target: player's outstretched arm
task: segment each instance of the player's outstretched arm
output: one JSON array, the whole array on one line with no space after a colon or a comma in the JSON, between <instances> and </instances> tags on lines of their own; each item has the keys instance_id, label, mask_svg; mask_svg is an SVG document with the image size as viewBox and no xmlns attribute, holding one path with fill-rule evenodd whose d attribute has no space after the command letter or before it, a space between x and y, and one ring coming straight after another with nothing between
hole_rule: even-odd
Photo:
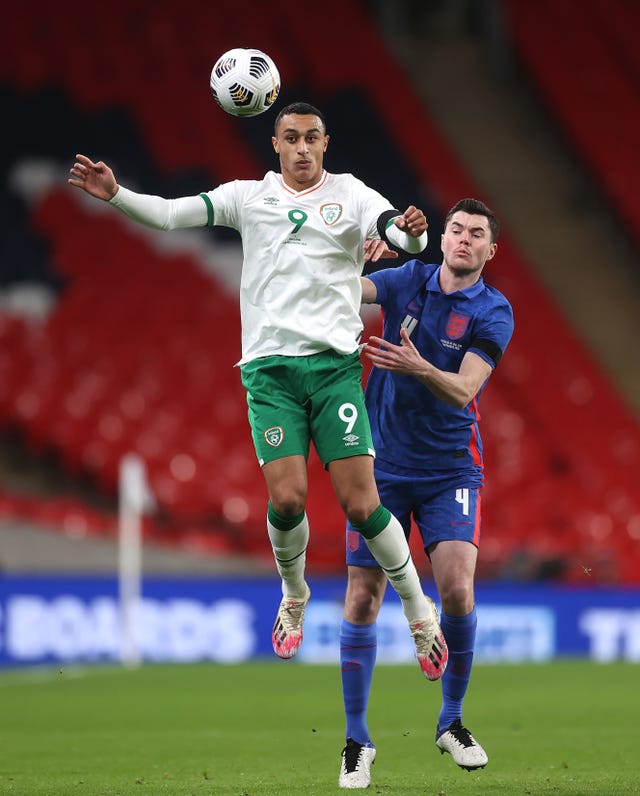
<instances>
[{"instance_id":1,"label":"player's outstretched arm","mask_svg":"<svg viewBox=\"0 0 640 796\"><path fill-rule=\"evenodd\" d=\"M463 358L460 368L457 373L440 370L427 360L422 357L410 339L406 329L401 328L401 345L396 345L376 336L371 336L363 349L364 353L372 362L375 367L400 374L413 376L419 380L437 397L444 402L453 406L465 408L492 373L492 367L474 352L467 352Z\"/></svg>"},{"instance_id":2,"label":"player's outstretched arm","mask_svg":"<svg viewBox=\"0 0 640 796\"><path fill-rule=\"evenodd\" d=\"M96 198L111 202L119 210L133 220L155 229L167 229L206 226L208 222L207 208L201 195L170 200L160 197L137 193L119 185L110 167L101 161L96 163L84 155L78 154L74 165L70 170L71 177L68 181L72 186L80 188Z\"/></svg>"},{"instance_id":3,"label":"player's outstretched arm","mask_svg":"<svg viewBox=\"0 0 640 796\"><path fill-rule=\"evenodd\" d=\"M101 161L95 163L89 158L81 154L76 154L76 161L70 171L71 176L68 180L69 184L82 189L91 195L101 200L108 201L118 192L118 186L111 168Z\"/></svg>"}]
</instances>

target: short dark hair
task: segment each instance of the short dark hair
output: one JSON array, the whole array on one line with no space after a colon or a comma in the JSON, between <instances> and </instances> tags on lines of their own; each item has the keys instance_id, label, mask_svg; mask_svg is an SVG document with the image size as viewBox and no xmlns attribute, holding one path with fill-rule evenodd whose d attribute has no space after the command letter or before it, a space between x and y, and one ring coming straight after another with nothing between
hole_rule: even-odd
<instances>
[{"instance_id":1,"label":"short dark hair","mask_svg":"<svg viewBox=\"0 0 640 796\"><path fill-rule=\"evenodd\" d=\"M481 201L473 198L465 198L457 202L449 211L445 217L445 230L452 216L459 211L465 212L471 215L482 215L486 217L488 221L490 230L492 243L497 240L500 230L500 222L492 210L485 204Z\"/></svg>"},{"instance_id":2,"label":"short dark hair","mask_svg":"<svg viewBox=\"0 0 640 796\"><path fill-rule=\"evenodd\" d=\"M277 132L278 126L281 120L284 116L293 114L298 115L315 115L320 119L326 135L326 122L323 113L314 106L305 102L295 102L287 105L281 109L276 118L274 124L274 132Z\"/></svg>"}]
</instances>

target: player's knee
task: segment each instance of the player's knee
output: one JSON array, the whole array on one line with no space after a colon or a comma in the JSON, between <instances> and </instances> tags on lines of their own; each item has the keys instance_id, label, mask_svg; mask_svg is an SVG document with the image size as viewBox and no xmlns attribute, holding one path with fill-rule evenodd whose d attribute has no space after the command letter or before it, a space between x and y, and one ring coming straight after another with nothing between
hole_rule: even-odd
<instances>
[{"instance_id":1,"label":"player's knee","mask_svg":"<svg viewBox=\"0 0 640 796\"><path fill-rule=\"evenodd\" d=\"M363 496L359 498L355 495L343 502L343 509L350 523L357 527L362 527L373 513L379 504L379 500L376 496L372 499L367 496Z\"/></svg>"},{"instance_id":2,"label":"player's knee","mask_svg":"<svg viewBox=\"0 0 640 796\"><path fill-rule=\"evenodd\" d=\"M373 589L363 581L350 582L347 592L345 602L345 618L349 621L356 624L372 624L376 619L380 609L382 600L382 596L377 589Z\"/></svg>"},{"instance_id":3,"label":"player's knee","mask_svg":"<svg viewBox=\"0 0 640 796\"><path fill-rule=\"evenodd\" d=\"M473 584L468 582L466 579L462 579L440 585L440 598L444 612L451 615L461 616L471 612L474 605L474 595Z\"/></svg>"},{"instance_id":4,"label":"player's knee","mask_svg":"<svg viewBox=\"0 0 640 796\"><path fill-rule=\"evenodd\" d=\"M270 495L271 504L278 513L285 517L295 517L300 514L305 510L306 495L299 491L284 488L272 491Z\"/></svg>"},{"instance_id":5,"label":"player's knee","mask_svg":"<svg viewBox=\"0 0 640 796\"><path fill-rule=\"evenodd\" d=\"M345 603L345 616L347 620L354 624L371 624L376 620L379 610L379 603L373 595L364 593Z\"/></svg>"},{"instance_id":6,"label":"player's knee","mask_svg":"<svg viewBox=\"0 0 640 796\"><path fill-rule=\"evenodd\" d=\"M271 504L276 511L284 517L296 517L304 511L305 507L305 503L304 498L301 498L294 495L290 495L279 498L271 496Z\"/></svg>"}]
</instances>

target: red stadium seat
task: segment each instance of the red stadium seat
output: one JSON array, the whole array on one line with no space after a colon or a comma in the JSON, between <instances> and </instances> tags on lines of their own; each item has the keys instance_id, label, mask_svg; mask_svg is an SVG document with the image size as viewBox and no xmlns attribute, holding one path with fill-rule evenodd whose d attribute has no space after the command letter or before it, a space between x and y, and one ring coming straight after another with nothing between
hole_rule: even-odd
<instances>
[{"instance_id":1,"label":"red stadium seat","mask_svg":"<svg viewBox=\"0 0 640 796\"><path fill-rule=\"evenodd\" d=\"M220 544L259 555L269 554L264 523L266 492L251 446L244 395L235 363L240 356L238 301L203 273L190 255L163 256L118 215L91 210L66 188L49 196L33 209L33 226L49 240L54 271L68 280L44 328L0 316L0 422L5 429L19 427L36 451L55 450L69 473L89 473L107 494L115 494L120 457L133 449L145 458L165 529L203 529ZM489 476L484 495L483 567L494 576L527 553L529 564L561 556L569 581L600 561L607 577L636 583L640 564L637 474L640 463L640 430L507 236L503 235L496 285L510 297L516 312L516 334L483 399L485 451ZM92 42L67 45L68 16L40 3L36 16L27 4L12 10L11 23L0 35L0 76L25 91L52 84L62 85L77 105L91 113L106 107L127 107L162 174L202 167L219 181L260 175L264 170L233 119L216 110L205 83L214 58L230 45L218 22L221 6L185 0L176 16L168 0L114 0L107 15L97 6L79 6ZM630 228L640 235L640 218L633 175L640 121L633 25L618 25L606 10L612 3L637 18L633 0L588 0L579 15L550 0L534 4L510 0L516 45L586 160L596 170ZM423 184L429 185L443 208L475 190L470 180L424 112L359 2L327 0L313 34L349 56L349 68L308 42L309 20L278 0L266 6L225 0L224 6L243 18L244 34L274 57L285 81L300 75L320 98L356 82ZM309 516L314 530L308 562L319 569L343 568L343 519L328 478L314 453L310 462ZM625 125L612 126L604 109L611 100L625 109ZM400 105L412 123L398 125L394 114ZM202 130L215 128L215 147Z\"/></svg>"}]
</instances>

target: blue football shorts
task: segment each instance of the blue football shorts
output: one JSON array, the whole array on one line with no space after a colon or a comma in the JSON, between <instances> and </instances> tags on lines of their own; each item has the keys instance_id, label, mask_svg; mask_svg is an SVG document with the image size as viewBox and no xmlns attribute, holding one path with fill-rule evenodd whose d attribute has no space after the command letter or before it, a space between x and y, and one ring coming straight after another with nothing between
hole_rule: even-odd
<instances>
[{"instance_id":1,"label":"blue football shorts","mask_svg":"<svg viewBox=\"0 0 640 796\"><path fill-rule=\"evenodd\" d=\"M482 477L476 470L417 474L394 474L381 470L376 461L375 476L382 504L394 514L401 524L408 540L411 531L412 517L421 536L425 553L431 545L441 541L460 540L479 546L481 522L481 493ZM361 566L378 566L360 533L347 522L346 537L346 561L348 565Z\"/></svg>"}]
</instances>

